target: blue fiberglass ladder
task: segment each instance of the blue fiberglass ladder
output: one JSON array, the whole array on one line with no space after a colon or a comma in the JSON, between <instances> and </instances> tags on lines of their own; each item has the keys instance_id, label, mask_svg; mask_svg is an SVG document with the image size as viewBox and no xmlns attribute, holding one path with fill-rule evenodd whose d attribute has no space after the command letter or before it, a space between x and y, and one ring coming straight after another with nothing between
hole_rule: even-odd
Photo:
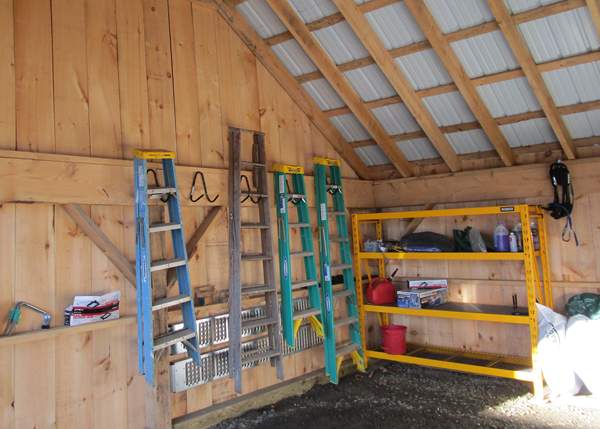
<instances>
[{"instance_id":1,"label":"blue fiberglass ladder","mask_svg":"<svg viewBox=\"0 0 600 429\"><path fill-rule=\"evenodd\" d=\"M302 166L277 164L273 166L275 193L277 202L278 239L281 299L281 317L283 337L290 347L294 347L296 335L303 321L308 319L316 333L322 337L323 333L321 318L321 300L317 275L313 242L304 178L304 170ZM309 307L300 311L294 311L293 292L308 289ZM305 279L293 282L292 260L303 258ZM289 231L293 228L299 231L302 249L294 252L290 251L292 235ZM288 205L290 201L296 208L297 221L290 224ZM287 177L291 176L291 187L288 182Z\"/></svg>"},{"instance_id":2,"label":"blue fiberglass ladder","mask_svg":"<svg viewBox=\"0 0 600 429\"><path fill-rule=\"evenodd\" d=\"M192 300L187 255L184 239L180 205L177 193L174 158L176 153L160 150L134 150L135 206L136 236L136 279L138 343L138 360L139 372L144 375L149 384L154 385L154 363L155 353L182 342L188 355L200 366L200 359L196 329L196 319ZM175 268L179 287L179 295L158 299L153 302L152 273L171 268ZM153 334L154 312L172 307L180 307L183 315L183 329L157 336ZM174 250L174 258L152 261L150 249L150 234L170 231ZM148 199L158 199L168 204L169 223L149 224ZM147 177L147 160L162 161L164 180L162 188L157 182L155 187L149 187Z\"/></svg>"},{"instance_id":3,"label":"blue fiberglass ladder","mask_svg":"<svg viewBox=\"0 0 600 429\"><path fill-rule=\"evenodd\" d=\"M332 383L337 383L339 378L339 370L344 357L349 355L359 371L364 371L364 353L362 346L357 306L357 301L352 260L340 170L340 160L316 157L313 160L314 166L315 188L319 236L320 260L322 295L325 360L325 370ZM334 300L345 300L346 308L346 314L336 319L334 313ZM335 271L343 275L343 288L334 292L332 282L332 275ZM332 264L332 242L337 242L339 246L340 261ZM336 217L337 236L330 236L329 217ZM348 341L337 343L336 336L343 329L348 329ZM333 202L333 209L328 208L328 196L332 196Z\"/></svg>"}]
</instances>

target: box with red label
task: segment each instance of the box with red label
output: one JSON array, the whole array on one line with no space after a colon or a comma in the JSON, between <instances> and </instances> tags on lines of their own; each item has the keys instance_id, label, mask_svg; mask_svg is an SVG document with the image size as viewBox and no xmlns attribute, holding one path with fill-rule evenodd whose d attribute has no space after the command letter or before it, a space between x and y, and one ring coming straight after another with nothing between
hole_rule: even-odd
<instances>
[{"instance_id":1,"label":"box with red label","mask_svg":"<svg viewBox=\"0 0 600 429\"><path fill-rule=\"evenodd\" d=\"M447 288L439 288L437 289L423 289L403 290L397 291L397 306L404 308L428 308L437 306L447 302L448 290Z\"/></svg>"},{"instance_id":2,"label":"box with red label","mask_svg":"<svg viewBox=\"0 0 600 429\"><path fill-rule=\"evenodd\" d=\"M408 280L408 287L411 289L427 289L444 288L448 288L448 281L445 279L430 280L421 279L417 280Z\"/></svg>"}]
</instances>

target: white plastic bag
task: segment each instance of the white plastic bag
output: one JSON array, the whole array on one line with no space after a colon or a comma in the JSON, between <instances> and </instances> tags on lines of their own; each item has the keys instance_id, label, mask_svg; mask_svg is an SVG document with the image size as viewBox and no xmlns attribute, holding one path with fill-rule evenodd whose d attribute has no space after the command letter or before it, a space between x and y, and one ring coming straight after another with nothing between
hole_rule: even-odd
<instances>
[{"instance_id":1,"label":"white plastic bag","mask_svg":"<svg viewBox=\"0 0 600 429\"><path fill-rule=\"evenodd\" d=\"M592 320L584 315L575 315L569 319L566 331L567 346L571 362L576 373L591 393L600 395L600 320Z\"/></svg>"},{"instance_id":2,"label":"white plastic bag","mask_svg":"<svg viewBox=\"0 0 600 429\"><path fill-rule=\"evenodd\" d=\"M558 396L569 396L577 394L582 387L582 383L575 373L571 363L566 341L566 334L567 318L549 308L536 303L537 308L539 333L538 346L538 356L540 360L543 376L553 395Z\"/></svg>"}]
</instances>

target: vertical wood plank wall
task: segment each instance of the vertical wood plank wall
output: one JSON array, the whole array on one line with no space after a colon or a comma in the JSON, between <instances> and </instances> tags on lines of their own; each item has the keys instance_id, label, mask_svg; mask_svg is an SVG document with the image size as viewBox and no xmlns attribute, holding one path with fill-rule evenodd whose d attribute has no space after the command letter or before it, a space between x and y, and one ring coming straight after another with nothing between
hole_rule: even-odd
<instances>
[{"instance_id":1,"label":"vertical wood plank wall","mask_svg":"<svg viewBox=\"0 0 600 429\"><path fill-rule=\"evenodd\" d=\"M303 164L310 175L313 155L336 157L336 153L285 92L212 8L187 0L0 0L0 149L125 159L130 158L134 147L175 149L179 165L227 168L227 125L266 131L269 161ZM0 348L0 428L99 427L144 428L144 380L137 375L137 352L135 326L129 326ZM121 290L123 314L135 314L135 292L118 271L75 225L59 205L7 203L0 205L0 316L3 330L8 308L17 300L27 300L53 312L53 325L62 324L62 312L75 295ZM193 285L213 284L220 290L227 289L227 238L225 213L221 214L190 265ZM133 207L93 205L83 208L131 261L134 257ZM173 417L182 415L234 397L230 381L225 379L173 396ZM322 367L318 350L287 357L286 378L298 376ZM245 372L244 386L248 392L277 382L268 365ZM188 237L201 222L208 208L184 207L185 228ZM39 329L40 320L25 312L19 331ZM357 177L345 164L344 177Z\"/></svg>"}]
</instances>

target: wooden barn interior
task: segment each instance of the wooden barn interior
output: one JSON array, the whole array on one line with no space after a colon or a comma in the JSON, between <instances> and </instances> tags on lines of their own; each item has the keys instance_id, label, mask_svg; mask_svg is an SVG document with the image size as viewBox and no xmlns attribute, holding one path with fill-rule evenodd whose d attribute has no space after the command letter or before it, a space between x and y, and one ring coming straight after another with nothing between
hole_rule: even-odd
<instances>
[{"instance_id":1,"label":"wooden barn interior","mask_svg":"<svg viewBox=\"0 0 600 429\"><path fill-rule=\"evenodd\" d=\"M362 377L384 362L392 368L418 365L456 376L469 372L523 387L531 401L544 400L544 384L537 354L538 330L536 302L563 313L571 296L600 293L600 5L596 0L0 0L0 335L0 410L0 428L192 428L209 426L322 384L342 390L345 377ZM431 231L451 238L469 226L490 237L505 218L509 229L521 222L522 248L497 252L395 252L407 233ZM448 301L439 308L401 308L396 303L376 304L366 298L367 285L377 276L397 288L415 280L444 280ZM549 172L551 163L568 167L574 192L568 216L555 219L541 207L557 201ZM381 326L405 325L406 352L398 354L383 351ZM94 300L104 314L75 298ZM452 393L452 383L440 387Z\"/></svg>"}]
</instances>

